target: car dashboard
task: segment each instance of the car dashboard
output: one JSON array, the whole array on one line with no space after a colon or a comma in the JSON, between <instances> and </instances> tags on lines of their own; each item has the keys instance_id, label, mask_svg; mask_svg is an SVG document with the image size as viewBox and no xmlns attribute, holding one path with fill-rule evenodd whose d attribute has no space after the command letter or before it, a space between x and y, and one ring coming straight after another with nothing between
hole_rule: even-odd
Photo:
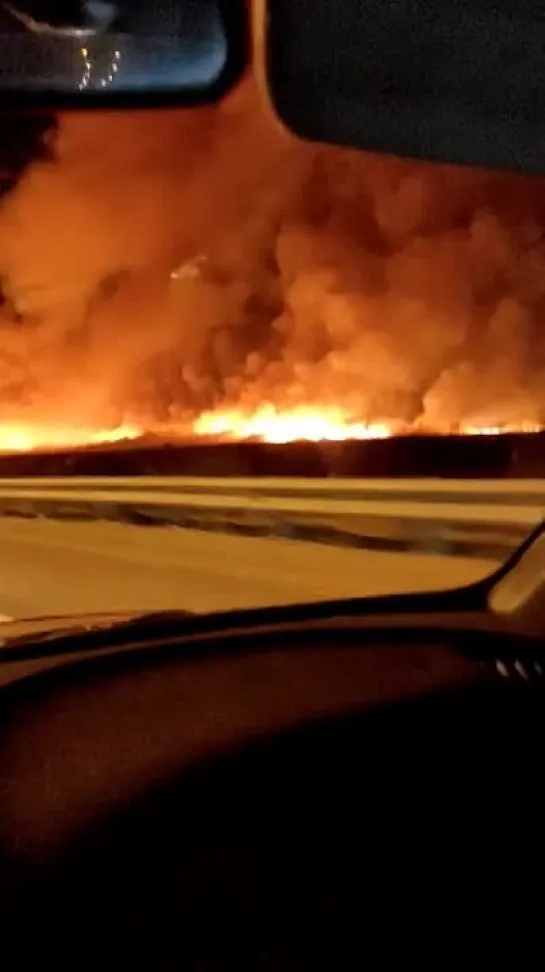
<instances>
[{"instance_id":1,"label":"car dashboard","mask_svg":"<svg viewBox=\"0 0 545 972\"><path fill-rule=\"evenodd\" d=\"M333 969L344 963L433 956L442 950L497 947L499 934L532 933L533 888L541 877L543 690L540 679L505 678L505 663L475 648L495 638L465 623L451 629L415 618L411 627L351 623L225 633L188 646L180 639L91 655L75 654L20 672L0 690L0 898L5 944L18 967L94 968L108 960L126 969Z\"/></svg>"}]
</instances>

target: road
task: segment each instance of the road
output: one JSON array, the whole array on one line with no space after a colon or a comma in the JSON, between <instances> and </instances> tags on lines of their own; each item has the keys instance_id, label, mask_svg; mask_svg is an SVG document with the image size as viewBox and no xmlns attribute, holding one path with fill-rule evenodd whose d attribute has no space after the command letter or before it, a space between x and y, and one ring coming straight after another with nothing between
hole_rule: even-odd
<instances>
[{"instance_id":1,"label":"road","mask_svg":"<svg viewBox=\"0 0 545 972\"><path fill-rule=\"evenodd\" d=\"M164 527L141 527L105 522L59 522L44 520L0 519L0 550L3 558L0 574L0 614L13 618L84 612L182 608L203 611L321 599L452 587L484 576L495 567L495 562L430 555L379 553L275 539L258 539Z\"/></svg>"}]
</instances>

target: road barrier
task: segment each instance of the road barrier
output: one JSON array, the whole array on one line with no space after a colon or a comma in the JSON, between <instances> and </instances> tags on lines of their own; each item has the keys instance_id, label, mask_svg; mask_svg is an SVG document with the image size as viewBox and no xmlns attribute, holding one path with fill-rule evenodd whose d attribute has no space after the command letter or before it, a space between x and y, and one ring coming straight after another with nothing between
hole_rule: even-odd
<instances>
[{"instance_id":1,"label":"road barrier","mask_svg":"<svg viewBox=\"0 0 545 972\"><path fill-rule=\"evenodd\" d=\"M143 477L139 478L91 477L47 478L0 479L0 516L46 517L55 519L96 518L139 524L161 525L268 536L377 549L405 550L502 558L512 551L545 515L545 480L472 480L292 479Z\"/></svg>"}]
</instances>

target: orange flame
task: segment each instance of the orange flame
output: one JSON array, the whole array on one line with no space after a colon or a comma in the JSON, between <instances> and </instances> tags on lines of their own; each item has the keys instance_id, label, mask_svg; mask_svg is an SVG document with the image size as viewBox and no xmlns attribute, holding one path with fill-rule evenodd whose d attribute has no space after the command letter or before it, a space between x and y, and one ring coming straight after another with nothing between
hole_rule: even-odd
<instances>
[{"instance_id":1,"label":"orange flame","mask_svg":"<svg viewBox=\"0 0 545 972\"><path fill-rule=\"evenodd\" d=\"M0 453L25 453L43 449L68 449L135 439L143 434L143 430L133 425L124 425L111 429L96 429L74 426L20 422L0 422Z\"/></svg>"},{"instance_id":2,"label":"orange flame","mask_svg":"<svg viewBox=\"0 0 545 972\"><path fill-rule=\"evenodd\" d=\"M464 426L460 429L461 434L471 436L494 436L511 433L520 434L534 434L542 430L540 425L533 423L523 423L516 425L510 424L502 426L488 426L484 427Z\"/></svg>"},{"instance_id":3,"label":"orange flame","mask_svg":"<svg viewBox=\"0 0 545 972\"><path fill-rule=\"evenodd\" d=\"M191 424L183 426L179 424L159 425L127 422L112 428L106 428L25 421L0 421L0 453L28 453L41 450L65 450L134 441L147 435L155 435L163 441L187 441L189 437L233 441L250 440L279 444L298 441L317 442L340 442L350 440L378 440L416 432L415 428L396 421L386 420L365 422L356 420L339 407L329 406L319 407L305 406L283 409L267 402L253 412L240 409L221 409L203 413ZM530 422L517 425L495 426L467 426L451 431L470 436L484 435L492 436L510 433L538 433L541 427ZM434 429L425 429L429 435Z\"/></svg>"},{"instance_id":4,"label":"orange flame","mask_svg":"<svg viewBox=\"0 0 545 972\"><path fill-rule=\"evenodd\" d=\"M333 407L315 408L302 406L291 410L280 410L271 404L265 404L252 413L235 410L221 410L202 414L194 425L194 431L197 435L220 436L236 439L255 439L278 444L293 441L334 441L376 439L388 438L401 430L394 423L379 421L369 423L355 421L344 413L342 409Z\"/></svg>"}]
</instances>

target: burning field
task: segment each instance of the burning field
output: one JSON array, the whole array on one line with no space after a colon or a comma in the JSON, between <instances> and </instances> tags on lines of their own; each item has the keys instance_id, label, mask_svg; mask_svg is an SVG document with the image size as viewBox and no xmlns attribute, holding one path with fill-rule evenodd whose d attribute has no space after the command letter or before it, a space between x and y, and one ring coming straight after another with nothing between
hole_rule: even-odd
<instances>
[{"instance_id":1,"label":"burning field","mask_svg":"<svg viewBox=\"0 0 545 972\"><path fill-rule=\"evenodd\" d=\"M42 136L47 152L36 152L3 197L0 212L0 452L19 453L155 438L165 441L250 440L265 443L361 441L408 434L467 435L538 431L545 423L545 185L543 180L395 160L296 142L271 123L249 78L222 106L191 111L63 116Z\"/></svg>"}]
</instances>

